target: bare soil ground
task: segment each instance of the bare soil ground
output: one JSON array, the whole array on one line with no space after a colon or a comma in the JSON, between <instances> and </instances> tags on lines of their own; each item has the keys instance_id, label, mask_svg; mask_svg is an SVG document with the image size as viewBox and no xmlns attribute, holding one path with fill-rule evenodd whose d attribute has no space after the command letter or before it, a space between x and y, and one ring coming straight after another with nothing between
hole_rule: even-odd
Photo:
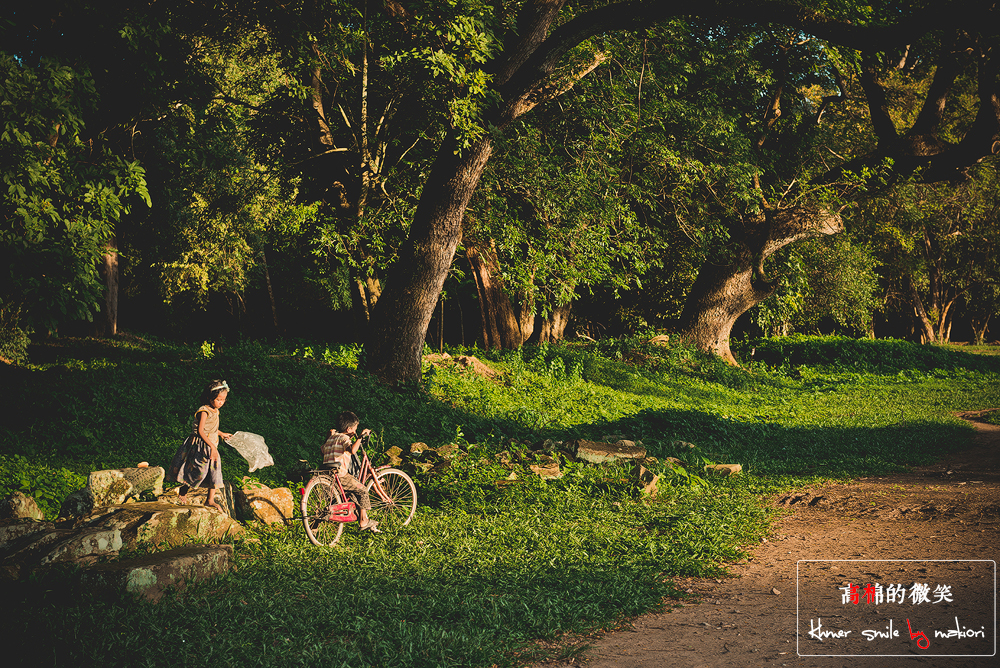
<instances>
[{"instance_id":1,"label":"bare soil ground","mask_svg":"<svg viewBox=\"0 0 1000 668\"><path fill-rule=\"evenodd\" d=\"M964 414L978 429L971 449L950 455L940 463L903 474L800 490L772 500L790 513L776 523L772 537L753 549L749 561L732 565L732 579L686 579L677 583L698 598L668 612L645 615L618 630L597 638L579 639L590 645L569 659L546 665L582 665L587 668L797 666L940 666L968 668L1000 665L996 652L996 569L1000 557L1000 427L977 421L979 413ZM906 600L867 602L861 588L859 603L843 603L843 586L881 583L886 599L890 584L906 587ZM928 584L928 600L913 599L913 584ZM928 635L926 650L922 638L911 639L910 630ZM810 637L811 630L824 639Z\"/></svg>"}]
</instances>

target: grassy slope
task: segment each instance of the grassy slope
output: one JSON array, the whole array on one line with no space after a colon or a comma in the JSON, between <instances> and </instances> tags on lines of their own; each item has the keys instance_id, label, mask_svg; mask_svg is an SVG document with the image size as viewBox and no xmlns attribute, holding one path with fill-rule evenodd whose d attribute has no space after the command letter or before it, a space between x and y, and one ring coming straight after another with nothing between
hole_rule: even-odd
<instances>
[{"instance_id":1,"label":"grassy slope","mask_svg":"<svg viewBox=\"0 0 1000 668\"><path fill-rule=\"evenodd\" d=\"M672 593L670 575L713 573L766 531L768 517L756 500L764 493L820 477L886 473L902 464L923 462L966 443L969 429L950 416L951 411L1000 406L1000 360L896 342L860 342L801 338L764 342L755 348L750 374L717 365L683 348L661 349L619 340L582 347L544 347L484 357L505 374L498 383L447 369L428 370L427 391L384 389L353 369L356 353L348 348L263 349L255 345L218 349L208 358L199 349L136 341L130 344L66 340L34 349L30 369L0 369L0 486L34 492L51 506L91 469L149 462L165 466L182 437L203 381L224 376L234 388L222 415L222 428L264 434L277 464L256 474L267 482L281 484L302 458L316 461L321 435L341 409L351 408L380 433L380 446L459 441L474 453L442 479L420 480L421 506L413 525L398 535L361 536L349 528L342 549L309 548L300 529L265 533L237 545L239 570L155 607L131 602L65 601L66 587L27 585L14 591L1 626L7 634L41 649L31 663L92 665L487 665L512 661L530 639L611 623L655 606ZM652 505L634 499L618 471L570 467L562 480L544 483L522 474L523 484L500 489L492 482L508 472L480 461L497 450L543 438L600 437L617 432L643 440L651 454L742 463L751 475L692 488L679 479ZM233 479L246 473L235 452L223 450L224 472ZM678 438L700 446L691 453L670 445Z\"/></svg>"}]
</instances>

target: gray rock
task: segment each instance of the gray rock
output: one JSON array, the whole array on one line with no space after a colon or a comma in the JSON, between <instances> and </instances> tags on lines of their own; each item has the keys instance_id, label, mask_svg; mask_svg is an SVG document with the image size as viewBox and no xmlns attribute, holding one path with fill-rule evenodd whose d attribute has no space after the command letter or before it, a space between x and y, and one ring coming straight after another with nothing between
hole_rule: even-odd
<instances>
[{"instance_id":1,"label":"gray rock","mask_svg":"<svg viewBox=\"0 0 1000 668\"><path fill-rule=\"evenodd\" d=\"M632 483L643 496L647 496L651 498L656 498L658 491L659 476L648 470L641 464L637 464L633 467L632 474Z\"/></svg>"},{"instance_id":2,"label":"gray rock","mask_svg":"<svg viewBox=\"0 0 1000 668\"><path fill-rule=\"evenodd\" d=\"M163 493L163 486L165 478L165 469L162 467L150 467L135 467L119 469L127 480L132 484L133 488L132 496L138 499L147 492L154 497Z\"/></svg>"},{"instance_id":3,"label":"gray rock","mask_svg":"<svg viewBox=\"0 0 1000 668\"><path fill-rule=\"evenodd\" d=\"M87 486L93 495L95 506L106 506L122 504L131 494L134 486L126 479L124 474L120 469L94 471L89 474Z\"/></svg>"},{"instance_id":4,"label":"gray rock","mask_svg":"<svg viewBox=\"0 0 1000 668\"><path fill-rule=\"evenodd\" d=\"M161 467L128 467L128 468L93 471L88 475L88 487L92 493L95 505L102 506L119 505L129 499L141 500L145 495L151 498L163 494L163 485L166 471Z\"/></svg>"},{"instance_id":5,"label":"gray rock","mask_svg":"<svg viewBox=\"0 0 1000 668\"><path fill-rule=\"evenodd\" d=\"M121 529L124 540L130 546L139 543L164 544L174 546L179 546L191 541L214 542L243 533L243 527L227 514L203 505L177 505L159 502L139 502L102 509L103 513L92 518L87 525Z\"/></svg>"},{"instance_id":6,"label":"gray rock","mask_svg":"<svg viewBox=\"0 0 1000 668\"><path fill-rule=\"evenodd\" d=\"M192 541L213 542L243 533L243 527L226 514L204 506L181 506L163 503L136 502L117 506L99 507L89 516L57 524L30 522L3 525L0 536L6 536L0 556L0 580L18 579L58 563L90 564L100 556L115 555L124 546L134 547L141 543L157 545L179 546Z\"/></svg>"},{"instance_id":7,"label":"gray rock","mask_svg":"<svg viewBox=\"0 0 1000 668\"><path fill-rule=\"evenodd\" d=\"M233 553L232 545L211 545L177 548L152 555L98 565L88 569L81 576L81 586L84 591L100 593L124 591L153 602L157 602L168 588L184 589L188 583L202 580L228 571Z\"/></svg>"},{"instance_id":8,"label":"gray rock","mask_svg":"<svg viewBox=\"0 0 1000 668\"><path fill-rule=\"evenodd\" d=\"M15 491L0 501L0 519L27 519L44 520L44 514L37 505L34 499L25 495L19 491Z\"/></svg>"},{"instance_id":9,"label":"gray rock","mask_svg":"<svg viewBox=\"0 0 1000 668\"><path fill-rule=\"evenodd\" d=\"M530 464L529 469L536 475L545 479L562 477L562 473L558 461L551 456L542 454L544 455L538 455L538 463Z\"/></svg>"},{"instance_id":10,"label":"gray rock","mask_svg":"<svg viewBox=\"0 0 1000 668\"><path fill-rule=\"evenodd\" d=\"M76 532L55 543L38 561L39 565L43 565L59 562L76 561L83 557L116 554L123 546L121 532L116 529L92 528Z\"/></svg>"},{"instance_id":11,"label":"gray rock","mask_svg":"<svg viewBox=\"0 0 1000 668\"><path fill-rule=\"evenodd\" d=\"M705 466L706 473L713 475L724 476L726 477L740 474L742 470L742 466L739 464L717 464L715 465L709 465Z\"/></svg>"},{"instance_id":12,"label":"gray rock","mask_svg":"<svg viewBox=\"0 0 1000 668\"><path fill-rule=\"evenodd\" d=\"M432 450L427 444L421 442L417 442L411 444L409 451L410 455L418 457L422 456L425 451Z\"/></svg>"},{"instance_id":13,"label":"gray rock","mask_svg":"<svg viewBox=\"0 0 1000 668\"><path fill-rule=\"evenodd\" d=\"M95 506L95 501L94 496L89 488L84 488L72 493L63 501L59 514L59 518L78 518L85 517L91 514Z\"/></svg>"},{"instance_id":14,"label":"gray rock","mask_svg":"<svg viewBox=\"0 0 1000 668\"><path fill-rule=\"evenodd\" d=\"M385 454L389 457L389 465L395 467L401 466L403 462L402 457L403 453L402 449L397 446L392 446L387 449Z\"/></svg>"},{"instance_id":15,"label":"gray rock","mask_svg":"<svg viewBox=\"0 0 1000 668\"><path fill-rule=\"evenodd\" d=\"M286 524L291 522L293 515L293 496L291 490L287 487L272 489L260 483L248 483L242 488L234 488L235 505L238 510L239 519L247 521L258 521L268 524Z\"/></svg>"},{"instance_id":16,"label":"gray rock","mask_svg":"<svg viewBox=\"0 0 1000 668\"><path fill-rule=\"evenodd\" d=\"M0 561L0 579L13 580L25 577L40 568L57 563L73 562L88 557L116 554L123 545L121 532L113 528L93 527L85 527L78 529L57 526L46 530L27 535L12 544L13 550Z\"/></svg>"},{"instance_id":17,"label":"gray rock","mask_svg":"<svg viewBox=\"0 0 1000 668\"><path fill-rule=\"evenodd\" d=\"M0 555L11 550L14 543L27 536L40 535L41 533L51 531L55 526L52 522L42 521L38 521L30 519L9 519L5 520L0 520Z\"/></svg>"},{"instance_id":18,"label":"gray rock","mask_svg":"<svg viewBox=\"0 0 1000 668\"><path fill-rule=\"evenodd\" d=\"M191 506L207 506L208 488L191 488L186 495L187 503L181 504L178 494L178 488L174 488L155 498L154 502ZM234 486L227 481L223 487L216 490L215 501L226 515L238 519L239 513L236 504L236 494Z\"/></svg>"},{"instance_id":19,"label":"gray rock","mask_svg":"<svg viewBox=\"0 0 1000 668\"><path fill-rule=\"evenodd\" d=\"M437 447L436 451L439 456L447 460L453 459L460 455L461 451L459 445L452 443Z\"/></svg>"},{"instance_id":20,"label":"gray rock","mask_svg":"<svg viewBox=\"0 0 1000 668\"><path fill-rule=\"evenodd\" d=\"M572 442L573 455L579 460L594 464L612 463L622 461L642 461L646 456L646 449L630 441L621 440L615 443L599 442L580 440Z\"/></svg>"}]
</instances>

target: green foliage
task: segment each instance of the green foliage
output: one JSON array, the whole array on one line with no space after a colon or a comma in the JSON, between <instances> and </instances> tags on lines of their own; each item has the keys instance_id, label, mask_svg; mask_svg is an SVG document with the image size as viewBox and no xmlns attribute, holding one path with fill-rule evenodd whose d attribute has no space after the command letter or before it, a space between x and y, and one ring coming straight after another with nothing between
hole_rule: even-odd
<instances>
[{"instance_id":1,"label":"green foliage","mask_svg":"<svg viewBox=\"0 0 1000 668\"><path fill-rule=\"evenodd\" d=\"M779 335L794 331L815 331L825 319L832 320L837 327L862 335L870 331L874 312L880 308L878 275L875 270L878 263L867 246L855 244L846 236L839 235L832 239L814 239L806 240L776 253L770 264L781 280L778 290L770 297L756 306L751 312L755 323L768 334ZM785 264L781 269L776 264Z\"/></svg>"},{"instance_id":2,"label":"green foliage","mask_svg":"<svg viewBox=\"0 0 1000 668\"><path fill-rule=\"evenodd\" d=\"M28 359L28 347L30 340L27 332L19 326L21 313L19 309L0 307L0 355L7 363L20 364L26 363Z\"/></svg>"},{"instance_id":3,"label":"green foliage","mask_svg":"<svg viewBox=\"0 0 1000 668\"><path fill-rule=\"evenodd\" d=\"M937 374L947 378L949 372L959 371L994 372L1000 371L1000 364L995 358L968 353L959 348L933 345L922 345L907 341L888 339L854 339L838 336L793 335L793 336L759 340L745 344L744 348L754 347L754 359L773 365L807 365L856 370L884 374Z\"/></svg>"},{"instance_id":4,"label":"green foliage","mask_svg":"<svg viewBox=\"0 0 1000 668\"><path fill-rule=\"evenodd\" d=\"M163 206L134 222L128 253L143 260L133 264L138 278L157 285L160 298L181 313L204 309L212 295L242 295L254 284L263 285L268 252L296 249L302 237L310 234L317 214L316 204L298 202L299 179L281 174L280 165L272 165L268 157L256 154L259 129L253 125L256 107L265 102L284 77L276 56L262 33L250 32L233 39L201 38L192 55L193 63L223 96L172 105L149 135L153 152L148 161L157 178L157 195Z\"/></svg>"},{"instance_id":5,"label":"green foliage","mask_svg":"<svg viewBox=\"0 0 1000 668\"><path fill-rule=\"evenodd\" d=\"M87 476L63 467L51 466L42 461L34 461L20 455L0 455L0 489L3 495L17 491L33 498L48 520L55 520L58 516L63 500L70 494L86 486Z\"/></svg>"},{"instance_id":6,"label":"green foliage","mask_svg":"<svg viewBox=\"0 0 1000 668\"><path fill-rule=\"evenodd\" d=\"M96 268L115 232L115 224L129 210L130 196L137 195L150 205L144 174L138 163L122 160L101 145L83 141L84 115L94 107L97 95L89 72L45 57L34 67L7 53L0 53L0 236L0 262L6 275L0 286L0 305L7 319L13 311L23 310L23 328L50 332L66 321L92 318L103 290Z\"/></svg>"}]
</instances>

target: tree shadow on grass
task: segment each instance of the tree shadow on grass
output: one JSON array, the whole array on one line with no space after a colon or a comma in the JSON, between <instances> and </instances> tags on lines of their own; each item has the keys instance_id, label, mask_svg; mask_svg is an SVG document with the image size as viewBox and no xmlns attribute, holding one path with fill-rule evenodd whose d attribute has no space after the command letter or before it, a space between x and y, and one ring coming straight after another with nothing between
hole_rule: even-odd
<instances>
[{"instance_id":1,"label":"tree shadow on grass","mask_svg":"<svg viewBox=\"0 0 1000 668\"><path fill-rule=\"evenodd\" d=\"M694 410L666 409L662 410L644 410L624 418L588 425L592 434L620 434L642 441L652 456L702 457L719 463L739 463L751 472L763 474L811 474L835 476L883 475L909 465L928 464L947 454L967 447L973 431L966 425L929 421L909 421L899 424L867 427L851 426L788 426L762 420L732 418ZM693 451L687 446L676 441L697 445Z\"/></svg>"}]
</instances>

